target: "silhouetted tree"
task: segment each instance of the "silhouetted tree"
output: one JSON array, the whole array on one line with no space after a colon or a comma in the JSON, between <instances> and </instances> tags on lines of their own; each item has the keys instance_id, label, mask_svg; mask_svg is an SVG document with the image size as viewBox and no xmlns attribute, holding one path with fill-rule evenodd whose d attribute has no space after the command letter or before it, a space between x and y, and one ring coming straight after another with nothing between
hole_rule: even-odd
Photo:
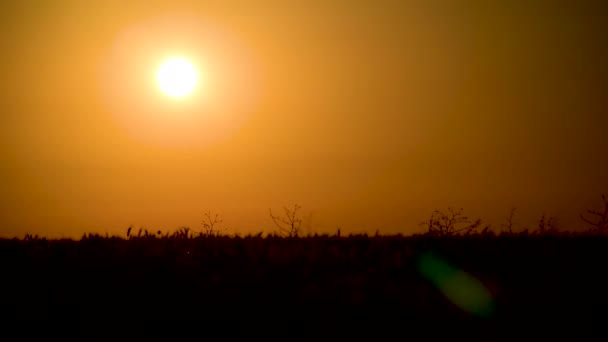
<instances>
[{"instance_id":1,"label":"silhouetted tree","mask_svg":"<svg viewBox=\"0 0 608 342\"><path fill-rule=\"evenodd\" d=\"M273 210L269 209L269 214L276 226L280 229L280 233L287 234L288 237L294 237L298 236L301 231L301 227L303 220L297 216L297 211L302 208L299 205L295 204L293 210L291 210L284 206L285 217L281 217L273 215L272 211Z\"/></svg>"},{"instance_id":2,"label":"silhouetted tree","mask_svg":"<svg viewBox=\"0 0 608 342\"><path fill-rule=\"evenodd\" d=\"M208 236L219 236L220 234L220 230L216 228L216 225L224 221L218 219L218 214L215 214L212 219L211 212L208 212L204 214L205 217L202 223L203 225L203 233L201 234Z\"/></svg>"},{"instance_id":3,"label":"silhouetted tree","mask_svg":"<svg viewBox=\"0 0 608 342\"><path fill-rule=\"evenodd\" d=\"M608 227L608 199L603 193L601 196L604 206L603 212L594 210L587 210L588 213L592 215L599 217L595 222L591 220L586 218L583 214L580 214L581 219L585 222L593 227L592 229L597 231L604 232Z\"/></svg>"},{"instance_id":4,"label":"silhouetted tree","mask_svg":"<svg viewBox=\"0 0 608 342\"><path fill-rule=\"evenodd\" d=\"M437 210L432 213L428 222L423 222L422 224L427 226L428 234L443 236L451 236L462 232L466 233L470 233L476 230L481 224L481 218L472 223L467 217L462 215L463 208L455 209L449 207L447 214Z\"/></svg>"},{"instance_id":5,"label":"silhouetted tree","mask_svg":"<svg viewBox=\"0 0 608 342\"><path fill-rule=\"evenodd\" d=\"M516 207L512 207L510 211L510 213L508 217L506 217L506 223L501 226L506 229L511 235L513 232L513 227L518 223L514 221L515 213L515 212L517 208Z\"/></svg>"}]
</instances>

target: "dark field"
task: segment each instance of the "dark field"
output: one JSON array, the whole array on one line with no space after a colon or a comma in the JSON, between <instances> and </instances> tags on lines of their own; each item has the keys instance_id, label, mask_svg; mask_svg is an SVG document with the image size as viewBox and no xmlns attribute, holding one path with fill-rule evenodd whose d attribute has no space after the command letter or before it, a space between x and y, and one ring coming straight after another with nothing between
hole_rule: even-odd
<instances>
[{"instance_id":1,"label":"dark field","mask_svg":"<svg viewBox=\"0 0 608 342\"><path fill-rule=\"evenodd\" d=\"M82 240L0 239L1 299L0 305L3 325L16 321L35 327L40 323L59 322L72 331L106 331L153 322L177 324L207 332L218 330L226 334L280 335L318 334L343 336L366 334L394 335L430 327L436 332L449 327L468 327L502 336L506 333L531 329L546 333L604 334L604 327L608 326L606 307L608 303L608 239L602 235L582 234L535 235L531 234L478 235L443 238L424 236L403 237L399 236L322 236L295 238L265 237L214 237L180 238L134 237L127 239L86 235ZM445 290L455 295L459 300L447 299Z\"/></svg>"}]
</instances>

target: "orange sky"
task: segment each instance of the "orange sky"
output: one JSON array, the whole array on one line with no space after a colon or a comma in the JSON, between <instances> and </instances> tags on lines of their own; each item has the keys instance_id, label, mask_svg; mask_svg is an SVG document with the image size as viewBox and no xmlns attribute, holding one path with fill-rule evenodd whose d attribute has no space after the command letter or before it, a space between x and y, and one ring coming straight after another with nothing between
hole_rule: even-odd
<instances>
[{"instance_id":1,"label":"orange sky","mask_svg":"<svg viewBox=\"0 0 608 342\"><path fill-rule=\"evenodd\" d=\"M268 211L299 203L303 214L312 214L311 226L304 232L356 232L413 233L435 208L464 207L465 213L498 227L513 205L519 207L517 222L533 227L543 213L557 217L564 229L582 227L577 213L600 204L600 193L608 193L607 84L606 8L583 1L499 1L495 2L407 1L221 1L71 1L22 1L0 5L2 87L0 95L0 236L20 236L28 232L51 236L80 236L83 232L122 233L130 226L171 230L184 225L200 230L204 211L219 213L228 232L274 231ZM209 82L184 102L171 102L159 92L151 78L162 59L178 51L197 60Z\"/></svg>"}]
</instances>

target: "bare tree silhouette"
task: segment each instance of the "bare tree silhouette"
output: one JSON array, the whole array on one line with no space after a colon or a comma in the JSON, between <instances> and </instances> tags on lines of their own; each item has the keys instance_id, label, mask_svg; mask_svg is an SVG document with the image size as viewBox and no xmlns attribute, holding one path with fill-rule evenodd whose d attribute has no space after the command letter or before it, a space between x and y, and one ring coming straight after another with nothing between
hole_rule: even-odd
<instances>
[{"instance_id":1,"label":"bare tree silhouette","mask_svg":"<svg viewBox=\"0 0 608 342\"><path fill-rule=\"evenodd\" d=\"M595 222L591 220L586 218L583 214L580 214L581 219L585 222L595 228L591 229L603 232L608 228L608 199L603 193L601 196L604 206L603 212L598 211L594 210L586 210L590 214L599 217Z\"/></svg>"},{"instance_id":2,"label":"bare tree silhouette","mask_svg":"<svg viewBox=\"0 0 608 342\"><path fill-rule=\"evenodd\" d=\"M201 234L208 236L219 236L220 234L220 230L216 228L216 225L222 222L219 218L218 214L215 214L212 219L212 216L210 211L204 214L205 217L202 222L203 228L203 233Z\"/></svg>"},{"instance_id":3,"label":"bare tree silhouette","mask_svg":"<svg viewBox=\"0 0 608 342\"><path fill-rule=\"evenodd\" d=\"M468 234L476 230L481 224L481 218L472 223L467 217L462 215L463 208L455 209L448 207L448 214L436 210L432 213L428 222L423 222L422 224L427 226L428 233L432 235L445 236L451 236L463 232ZM467 224L464 226L461 224Z\"/></svg>"},{"instance_id":4,"label":"bare tree silhouette","mask_svg":"<svg viewBox=\"0 0 608 342\"><path fill-rule=\"evenodd\" d=\"M516 223L514 219L516 210L517 209L516 207L512 207L511 209L508 217L506 217L506 223L501 225L504 229L505 227L509 234L512 234L514 226L518 224Z\"/></svg>"},{"instance_id":5,"label":"bare tree silhouette","mask_svg":"<svg viewBox=\"0 0 608 342\"><path fill-rule=\"evenodd\" d=\"M280 233L287 234L288 237L295 237L299 235L301 231L301 227L303 219L297 216L297 211L302 207L296 204L295 203L293 210L291 210L284 206L285 216L283 217L273 215L272 211L273 210L269 209L270 216L275 224L279 229Z\"/></svg>"}]
</instances>

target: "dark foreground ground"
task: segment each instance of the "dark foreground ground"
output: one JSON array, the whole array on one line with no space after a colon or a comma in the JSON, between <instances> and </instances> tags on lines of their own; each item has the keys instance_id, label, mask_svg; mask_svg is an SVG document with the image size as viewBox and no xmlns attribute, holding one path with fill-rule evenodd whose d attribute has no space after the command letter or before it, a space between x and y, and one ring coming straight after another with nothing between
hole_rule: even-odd
<instances>
[{"instance_id":1,"label":"dark foreground ground","mask_svg":"<svg viewBox=\"0 0 608 342\"><path fill-rule=\"evenodd\" d=\"M494 340L501 336L532 331L558 336L564 334L608 336L608 237L588 235L523 235L483 236L443 238L387 236L316 237L300 238L257 237L141 238L124 239L90 236L81 240L9 239L0 240L0 319L4 329L26 324L30 330L50 326L92 336L124 329L139 329L149 335L162 326L179 326L206 334L350 336L406 336L413 331L431 334L455 328L470 328Z\"/></svg>"}]
</instances>

